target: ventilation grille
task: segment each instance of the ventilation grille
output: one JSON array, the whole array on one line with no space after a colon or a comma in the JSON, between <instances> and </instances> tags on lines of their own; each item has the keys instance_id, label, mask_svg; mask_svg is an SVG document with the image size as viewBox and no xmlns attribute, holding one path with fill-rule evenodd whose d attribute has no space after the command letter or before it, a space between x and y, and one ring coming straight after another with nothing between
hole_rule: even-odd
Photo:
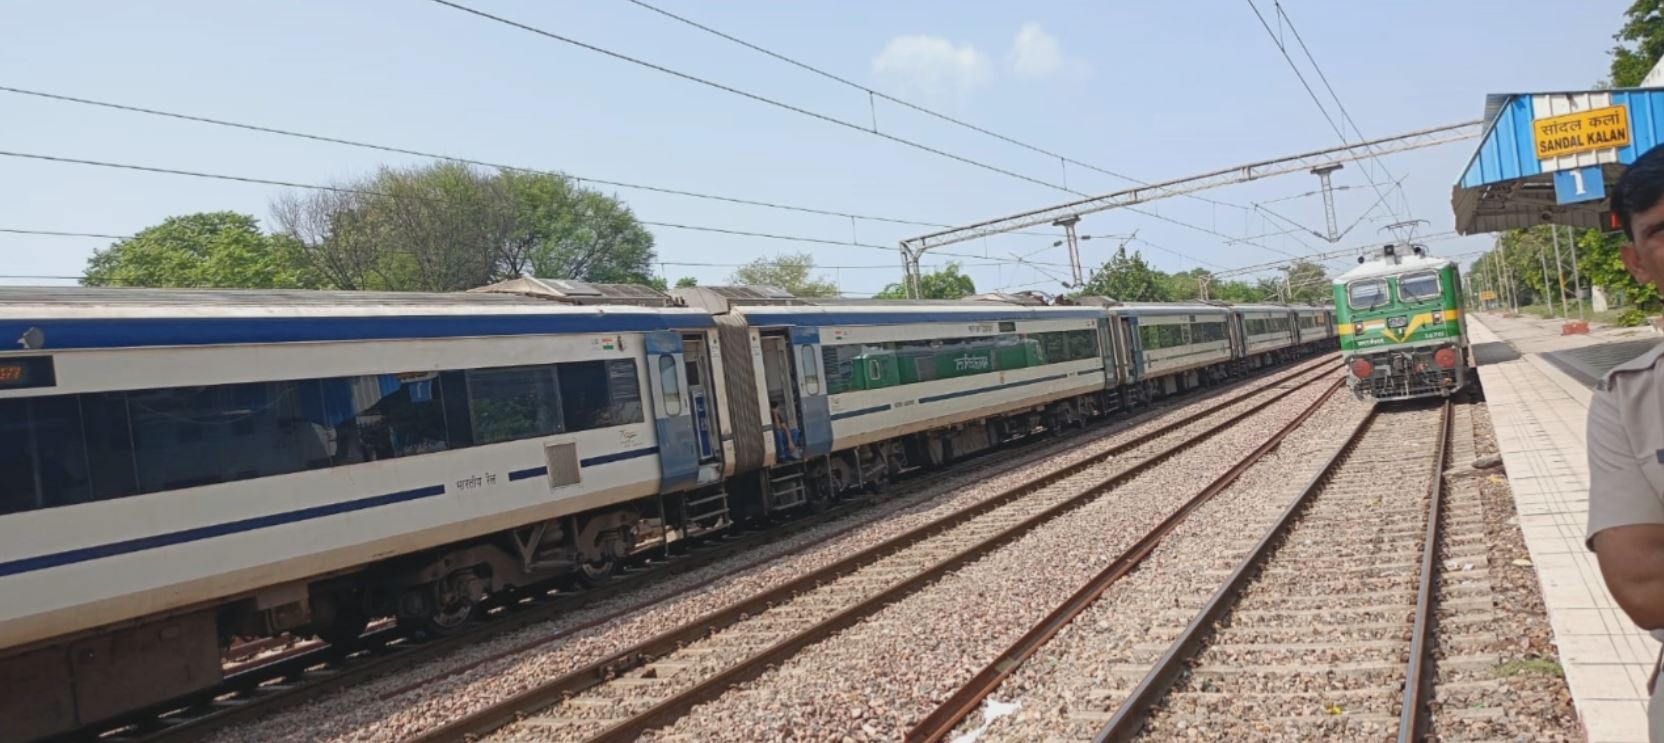
<instances>
[{"instance_id":1,"label":"ventilation grille","mask_svg":"<svg viewBox=\"0 0 1664 743\"><path fill-rule=\"evenodd\" d=\"M545 450L550 486L556 488L577 484L581 481L580 466L575 443L566 443L546 445Z\"/></svg>"}]
</instances>

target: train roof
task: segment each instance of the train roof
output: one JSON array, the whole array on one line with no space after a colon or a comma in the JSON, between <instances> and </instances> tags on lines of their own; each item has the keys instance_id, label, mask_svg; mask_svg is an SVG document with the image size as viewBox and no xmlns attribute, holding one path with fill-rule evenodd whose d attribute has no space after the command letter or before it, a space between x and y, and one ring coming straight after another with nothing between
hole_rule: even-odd
<instances>
[{"instance_id":1,"label":"train roof","mask_svg":"<svg viewBox=\"0 0 1664 743\"><path fill-rule=\"evenodd\" d=\"M1438 270L1455 263L1451 259L1424 255L1393 256L1393 259L1378 258L1365 262L1333 279L1333 284L1342 284L1359 279L1392 276L1419 270Z\"/></svg>"},{"instance_id":2,"label":"train roof","mask_svg":"<svg viewBox=\"0 0 1664 743\"><path fill-rule=\"evenodd\" d=\"M996 302L964 301L874 303L869 300L864 302L806 305L735 305L730 311L744 315L751 325L831 326L836 325L880 325L928 322L980 322L1080 318L1100 318L1105 316L1102 308L1063 306L1025 306Z\"/></svg>"},{"instance_id":3,"label":"train roof","mask_svg":"<svg viewBox=\"0 0 1664 743\"><path fill-rule=\"evenodd\" d=\"M709 327L714 321L700 310L629 305L574 305L516 294L99 288L65 287L0 287L0 348L53 349L351 341L572 333L636 332Z\"/></svg>"}]
</instances>

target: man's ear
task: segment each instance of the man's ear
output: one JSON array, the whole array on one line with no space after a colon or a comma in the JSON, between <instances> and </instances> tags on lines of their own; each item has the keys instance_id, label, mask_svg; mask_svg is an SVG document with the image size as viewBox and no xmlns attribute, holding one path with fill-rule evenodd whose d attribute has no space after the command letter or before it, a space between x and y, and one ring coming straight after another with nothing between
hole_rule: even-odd
<instances>
[{"instance_id":1,"label":"man's ear","mask_svg":"<svg viewBox=\"0 0 1664 743\"><path fill-rule=\"evenodd\" d=\"M1621 258L1628 272L1641 284L1653 283L1654 279L1647 267L1641 262L1638 252L1633 244L1627 242L1620 247Z\"/></svg>"}]
</instances>

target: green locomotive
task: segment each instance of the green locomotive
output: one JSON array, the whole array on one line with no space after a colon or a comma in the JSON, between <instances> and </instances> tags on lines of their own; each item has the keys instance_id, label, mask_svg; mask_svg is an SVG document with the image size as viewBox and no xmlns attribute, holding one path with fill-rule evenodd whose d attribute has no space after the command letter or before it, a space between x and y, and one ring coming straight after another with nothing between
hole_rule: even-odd
<instances>
[{"instance_id":1,"label":"green locomotive","mask_svg":"<svg viewBox=\"0 0 1664 743\"><path fill-rule=\"evenodd\" d=\"M1424 246L1411 246L1412 255L1401 255L1402 246L1386 246L1373 259L1359 256L1360 265L1333 280L1336 320L1343 357L1349 371L1348 383L1355 396L1379 401L1451 396L1468 384L1468 343L1461 310L1463 301L1459 271L1456 262L1427 255Z\"/></svg>"}]
</instances>

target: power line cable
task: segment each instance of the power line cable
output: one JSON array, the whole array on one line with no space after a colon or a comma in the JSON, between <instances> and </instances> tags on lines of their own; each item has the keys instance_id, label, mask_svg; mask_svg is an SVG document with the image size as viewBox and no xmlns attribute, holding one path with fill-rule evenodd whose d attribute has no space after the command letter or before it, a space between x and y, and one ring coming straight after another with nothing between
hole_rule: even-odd
<instances>
[{"instance_id":1,"label":"power line cable","mask_svg":"<svg viewBox=\"0 0 1664 743\"><path fill-rule=\"evenodd\" d=\"M885 93L823 69L774 51L688 18L640 0L626 0L634 5L835 82L908 109L1059 161L1139 185L1148 186L1148 182L1067 156ZM1245 210L1250 207L1191 194L1183 194L1189 198L1212 204Z\"/></svg>"},{"instance_id":2,"label":"power line cable","mask_svg":"<svg viewBox=\"0 0 1664 743\"><path fill-rule=\"evenodd\" d=\"M1032 177L891 134L764 96L571 38L540 28L489 13L449 0L429 0L434 3L583 49L758 102L856 131L865 133L936 155L1024 181L1083 197L1087 194L1059 184ZM1206 233L1231 239L1228 235L1165 217L1153 212L1126 206L1130 211ZM1248 243L1262 248L1266 246ZM1199 260L1188 256L1187 260Z\"/></svg>"},{"instance_id":3,"label":"power line cable","mask_svg":"<svg viewBox=\"0 0 1664 743\"><path fill-rule=\"evenodd\" d=\"M409 199L443 203L447 200L418 196L404 196L364 189L317 184L149 166L0 150L0 156L161 174L322 191L346 194L375 196L396 199ZM851 246L896 252L900 249L895 246L851 241L843 241L688 224L638 220L640 224L657 227L837 246ZM987 257L968 254L940 252L939 255L972 259L984 259ZM1048 264L1065 268L1064 264Z\"/></svg>"},{"instance_id":4,"label":"power line cable","mask_svg":"<svg viewBox=\"0 0 1664 743\"><path fill-rule=\"evenodd\" d=\"M578 182L780 210L867 221L913 226L947 228L951 225L743 198L583 176L563 171L523 167L464 157L266 126L111 102L4 85L0 85L0 91L38 98L263 133L389 153L532 174L552 175ZM1030 236L1054 236L1054 233L1026 232Z\"/></svg>"},{"instance_id":5,"label":"power line cable","mask_svg":"<svg viewBox=\"0 0 1664 743\"><path fill-rule=\"evenodd\" d=\"M1264 29L1294 74L1325 120L1344 144L1350 141L1343 127L1337 123L1288 52L1285 44L1272 28L1253 0L1246 0ZM1362 171L1366 179L1379 195L1383 190L1366 168ZM1389 211L1397 219L1397 212L1389 206ZM1279 8L1280 19L1286 19Z\"/></svg>"},{"instance_id":6,"label":"power line cable","mask_svg":"<svg viewBox=\"0 0 1664 743\"><path fill-rule=\"evenodd\" d=\"M480 10L448 0L429 0L434 3L574 46L761 103L856 131L865 133L982 169L1045 187L1069 190L1058 184L1026 175L872 128L866 127L841 119L664 66Z\"/></svg>"},{"instance_id":7,"label":"power line cable","mask_svg":"<svg viewBox=\"0 0 1664 743\"><path fill-rule=\"evenodd\" d=\"M1354 132L1360 140L1367 140L1347 110L1319 64L1305 43L1292 19L1282 7L1279 0L1273 0L1274 8L1280 19L1280 24L1286 23L1302 51L1323 85L1336 105L1344 124L1349 124ZM1375 155L1371 159L1380 168L1389 181L1398 181L1379 156ZM1389 207L1389 212L1397 218L1396 212Z\"/></svg>"}]
</instances>

